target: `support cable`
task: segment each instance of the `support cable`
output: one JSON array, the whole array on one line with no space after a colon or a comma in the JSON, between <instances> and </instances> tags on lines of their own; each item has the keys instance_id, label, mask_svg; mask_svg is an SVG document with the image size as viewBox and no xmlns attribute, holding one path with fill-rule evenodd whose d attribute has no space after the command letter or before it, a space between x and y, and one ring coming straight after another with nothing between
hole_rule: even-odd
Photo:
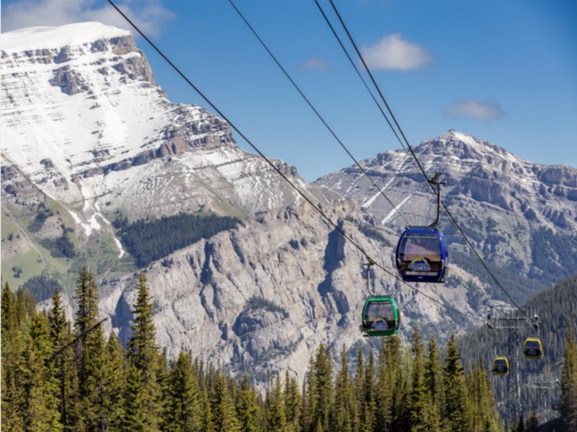
<instances>
[{"instance_id":1,"label":"support cable","mask_svg":"<svg viewBox=\"0 0 577 432\"><path fill-rule=\"evenodd\" d=\"M104 322L110 318L106 317L95 324L79 335L74 338L73 340L62 347L51 356L46 362L49 363L62 353L68 348L73 345L81 339L85 337L90 333L100 326Z\"/></svg>"},{"instance_id":2,"label":"support cable","mask_svg":"<svg viewBox=\"0 0 577 432\"><path fill-rule=\"evenodd\" d=\"M399 137L397 132L392 125L388 117L375 97L373 92L368 85L366 81L360 72L358 68L352 59L347 49L344 45L340 37L334 28L332 24L322 8L318 0L314 0L325 21L329 27L332 33L335 37L344 53L369 94L384 118L391 129L397 140L401 144L402 148L406 151L409 156L411 156L408 150L405 145Z\"/></svg>"},{"instance_id":3,"label":"support cable","mask_svg":"<svg viewBox=\"0 0 577 432\"><path fill-rule=\"evenodd\" d=\"M330 133L343 149L372 184L378 189L380 193L393 208L404 220L407 224L409 223L407 219L393 203L384 192L368 174L367 172L334 131L328 124L323 117L293 79L249 22L232 0L228 0L231 5L245 24L250 30L260 43L293 86Z\"/></svg>"}]
</instances>

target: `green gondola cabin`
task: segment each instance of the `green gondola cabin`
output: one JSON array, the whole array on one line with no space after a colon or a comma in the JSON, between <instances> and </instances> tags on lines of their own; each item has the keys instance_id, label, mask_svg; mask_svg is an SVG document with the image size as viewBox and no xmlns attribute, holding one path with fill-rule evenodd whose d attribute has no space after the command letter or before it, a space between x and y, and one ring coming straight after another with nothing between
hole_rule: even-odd
<instances>
[{"instance_id":1,"label":"green gondola cabin","mask_svg":"<svg viewBox=\"0 0 577 432\"><path fill-rule=\"evenodd\" d=\"M372 296L366 300L363 308L361 330L364 336L372 337L381 336L392 336L397 334L400 323L400 312L397 307L395 300L389 296Z\"/></svg>"}]
</instances>

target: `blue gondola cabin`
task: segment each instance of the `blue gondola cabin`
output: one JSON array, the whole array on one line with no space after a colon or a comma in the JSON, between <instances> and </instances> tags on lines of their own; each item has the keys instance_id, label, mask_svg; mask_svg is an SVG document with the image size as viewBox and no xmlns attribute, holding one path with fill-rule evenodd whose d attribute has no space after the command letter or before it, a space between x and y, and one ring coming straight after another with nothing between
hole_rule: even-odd
<instances>
[{"instance_id":1,"label":"blue gondola cabin","mask_svg":"<svg viewBox=\"0 0 577 432\"><path fill-rule=\"evenodd\" d=\"M398 243L396 251L396 263L397 269L402 279L407 282L414 282L437 283L442 282L448 273L448 253L442 233L438 229L427 227L409 227L401 236Z\"/></svg>"}]
</instances>

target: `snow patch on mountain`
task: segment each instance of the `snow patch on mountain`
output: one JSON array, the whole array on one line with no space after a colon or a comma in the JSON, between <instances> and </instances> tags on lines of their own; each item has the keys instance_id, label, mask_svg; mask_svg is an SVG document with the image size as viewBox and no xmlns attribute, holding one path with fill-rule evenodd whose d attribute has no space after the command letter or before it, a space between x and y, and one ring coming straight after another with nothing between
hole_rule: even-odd
<instances>
[{"instance_id":1,"label":"snow patch on mountain","mask_svg":"<svg viewBox=\"0 0 577 432\"><path fill-rule=\"evenodd\" d=\"M74 210L87 237L101 228L96 213L104 220L120 212L132 219L169 215L184 211L194 212L202 208L221 214L248 214L282 207L301 200L264 160L241 149L235 144L229 124L199 106L170 103L161 88L155 84L151 69L144 55L136 46L129 32L97 23L83 23L51 28L31 28L3 34L1 110L4 125L2 155L11 161L45 193ZM275 159L278 169L309 192L316 189L301 180L295 169Z\"/></svg>"}]
</instances>

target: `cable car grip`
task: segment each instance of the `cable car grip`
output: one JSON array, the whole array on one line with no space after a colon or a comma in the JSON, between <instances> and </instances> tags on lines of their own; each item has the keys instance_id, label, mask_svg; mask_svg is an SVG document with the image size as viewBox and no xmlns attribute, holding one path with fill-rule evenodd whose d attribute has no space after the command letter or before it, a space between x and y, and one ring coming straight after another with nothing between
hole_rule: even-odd
<instances>
[{"instance_id":1,"label":"cable car grip","mask_svg":"<svg viewBox=\"0 0 577 432\"><path fill-rule=\"evenodd\" d=\"M436 187L437 203L437 212L435 221L428 227L435 229L440 222L441 214L441 185L445 185L447 181L441 181L440 178L443 174L441 172L437 172L431 179L428 179L428 183L434 188Z\"/></svg>"}]
</instances>

